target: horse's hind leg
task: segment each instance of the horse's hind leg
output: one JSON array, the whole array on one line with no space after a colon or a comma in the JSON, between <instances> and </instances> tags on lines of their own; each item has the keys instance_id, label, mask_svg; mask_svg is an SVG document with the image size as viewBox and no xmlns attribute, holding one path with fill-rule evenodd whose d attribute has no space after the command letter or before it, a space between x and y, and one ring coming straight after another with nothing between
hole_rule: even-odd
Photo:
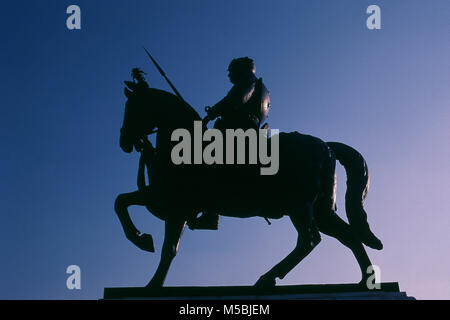
<instances>
[{"instance_id":1,"label":"horse's hind leg","mask_svg":"<svg viewBox=\"0 0 450 320\"><path fill-rule=\"evenodd\" d=\"M367 268L371 266L371 262L362 244L355 236L349 224L344 221L332 210L324 208L316 208L316 212L315 217L319 231L330 236L335 238L350 249L353 253L358 262L362 275L361 283L365 283L370 274L367 273Z\"/></svg>"},{"instance_id":2,"label":"horse's hind leg","mask_svg":"<svg viewBox=\"0 0 450 320\"><path fill-rule=\"evenodd\" d=\"M147 287L159 287L163 285L165 279L172 261L176 255L178 250L179 243L184 229L187 221L177 220L168 220L165 224L165 237L162 249L160 262L156 271L151 281L148 283Z\"/></svg>"},{"instance_id":3,"label":"horse's hind leg","mask_svg":"<svg viewBox=\"0 0 450 320\"><path fill-rule=\"evenodd\" d=\"M289 216L298 233L297 243L295 248L291 253L264 275L260 277L255 286L274 286L276 283L276 278L282 279L309 254L320 241L320 236L314 224L311 224L310 217L312 217L313 206L308 202L304 202L298 210Z\"/></svg>"}]
</instances>

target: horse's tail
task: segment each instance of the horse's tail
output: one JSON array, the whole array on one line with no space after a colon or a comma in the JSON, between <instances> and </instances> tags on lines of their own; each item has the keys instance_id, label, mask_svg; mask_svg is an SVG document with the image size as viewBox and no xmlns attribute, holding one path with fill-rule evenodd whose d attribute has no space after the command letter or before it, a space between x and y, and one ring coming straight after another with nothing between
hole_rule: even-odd
<instances>
[{"instance_id":1,"label":"horse's tail","mask_svg":"<svg viewBox=\"0 0 450 320\"><path fill-rule=\"evenodd\" d=\"M371 231L367 219L367 215L363 206L369 187L369 173L367 164L362 155L356 150L349 146L342 143L334 142L326 142L331 149L337 159L345 169L347 177L347 188L345 198L345 207L348 220L356 236L361 242L374 249L382 250L383 246L382 243Z\"/></svg>"}]
</instances>

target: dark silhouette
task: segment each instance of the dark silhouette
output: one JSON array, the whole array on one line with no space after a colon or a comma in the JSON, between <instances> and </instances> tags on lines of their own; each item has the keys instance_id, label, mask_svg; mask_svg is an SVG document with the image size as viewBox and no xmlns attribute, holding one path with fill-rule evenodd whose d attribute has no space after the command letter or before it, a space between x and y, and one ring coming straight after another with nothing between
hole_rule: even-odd
<instances>
[{"instance_id":1,"label":"dark silhouette","mask_svg":"<svg viewBox=\"0 0 450 320\"><path fill-rule=\"evenodd\" d=\"M104 288L104 299L150 299L182 300L191 299L200 300L211 299L236 300L236 296L241 300L261 300L269 298L272 300L292 300L293 295L298 300L416 300L401 291L398 283L394 282L388 283L380 283L379 289L371 289L355 284L331 284L309 285L294 285L269 287L241 286L220 286L186 287L176 286L151 289L139 287L115 288ZM298 304L289 304L292 308L292 313L298 312Z\"/></svg>"},{"instance_id":2,"label":"dark silhouette","mask_svg":"<svg viewBox=\"0 0 450 320\"><path fill-rule=\"evenodd\" d=\"M228 69L229 73L228 76L233 86L226 96L211 108L206 107L207 116L203 121L209 121L220 117L215 124L215 128L222 129L230 128L235 129L239 128L246 129L250 128L259 129L263 121L267 119L270 106L269 92L264 85L261 78L259 80L255 75L255 65L253 60L247 57L242 58L233 59L229 65Z\"/></svg>"},{"instance_id":3,"label":"dark silhouette","mask_svg":"<svg viewBox=\"0 0 450 320\"><path fill-rule=\"evenodd\" d=\"M245 130L251 128L256 130L260 128L262 123L267 119L270 106L270 97L269 92L263 83L262 78L255 77L256 68L253 60L247 57L243 57L232 60L228 67L228 77L233 86L226 96L220 101L212 107L206 107L207 116L203 120L205 125L210 121L218 118L213 127L223 132L227 129L241 129ZM197 219L187 223L192 230L198 229L211 230L217 230L219 222L219 215L211 211L207 211ZM244 170L249 168L242 168Z\"/></svg>"},{"instance_id":4,"label":"dark silhouette","mask_svg":"<svg viewBox=\"0 0 450 320\"><path fill-rule=\"evenodd\" d=\"M115 209L127 238L142 250L153 251L153 243L149 235L141 235L130 218L127 208L132 205L145 206L152 214L165 221L165 236L159 266L148 286L162 286L172 261L177 252L179 242L187 221L191 221L201 212L211 212L226 216L243 218L257 216L276 219L288 215L298 233L297 245L292 252L257 281L256 286L274 286L277 278L281 279L312 251L321 240L319 232L332 236L351 249L360 266L363 284L370 275L365 272L371 263L362 243L376 249L382 249L382 244L370 230L363 204L368 188L369 176L366 162L358 152L345 144L334 142L326 143L315 137L294 132L279 134L279 171L276 175L243 174L242 166L220 166L224 169L206 165L174 165L171 160L171 150L177 143L170 140L174 129L184 128L193 134L193 122L202 120L196 111L180 97L161 90L150 88L143 83L142 74L138 72L134 82L127 82L125 93L128 98L120 138L120 145L123 151L130 153L135 149L142 152L139 189L135 192L120 194L115 201ZM344 166L347 173L346 209L349 225L336 214L335 199L335 163L336 159ZM148 187L142 182L143 164L151 162L151 172ZM152 133L157 129L156 149L150 148L146 136ZM226 170L226 174L216 174L222 170ZM255 172L249 166L248 172Z\"/></svg>"}]
</instances>

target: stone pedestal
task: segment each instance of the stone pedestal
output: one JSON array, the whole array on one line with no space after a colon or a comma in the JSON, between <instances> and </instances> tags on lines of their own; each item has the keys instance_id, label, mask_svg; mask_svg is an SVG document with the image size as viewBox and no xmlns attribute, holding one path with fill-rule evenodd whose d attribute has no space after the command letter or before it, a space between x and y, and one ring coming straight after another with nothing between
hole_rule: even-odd
<instances>
[{"instance_id":1,"label":"stone pedestal","mask_svg":"<svg viewBox=\"0 0 450 320\"><path fill-rule=\"evenodd\" d=\"M413 300L415 299L400 291L398 283L393 283L381 283L381 288L370 290L365 287L358 284L302 285L277 286L273 288L263 289L257 288L250 286L208 287L166 287L155 289L126 287L122 288L104 288L104 299L133 300Z\"/></svg>"}]
</instances>

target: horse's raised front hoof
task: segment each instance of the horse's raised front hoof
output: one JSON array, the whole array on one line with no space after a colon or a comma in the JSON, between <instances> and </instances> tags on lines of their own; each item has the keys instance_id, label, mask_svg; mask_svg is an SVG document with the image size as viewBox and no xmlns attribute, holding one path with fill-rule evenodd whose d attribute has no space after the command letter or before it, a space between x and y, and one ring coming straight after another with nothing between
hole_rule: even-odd
<instances>
[{"instance_id":1,"label":"horse's raised front hoof","mask_svg":"<svg viewBox=\"0 0 450 320\"><path fill-rule=\"evenodd\" d=\"M155 252L155 250L153 240L151 235L145 233L140 235L133 233L131 233L127 235L127 239L130 241L139 248L144 251L151 252Z\"/></svg>"},{"instance_id":2,"label":"horse's raised front hoof","mask_svg":"<svg viewBox=\"0 0 450 320\"><path fill-rule=\"evenodd\" d=\"M153 239L151 235L149 234L144 233L138 237L138 243L139 243L138 247L143 250L149 252L155 252L155 249Z\"/></svg>"},{"instance_id":3,"label":"horse's raised front hoof","mask_svg":"<svg viewBox=\"0 0 450 320\"><path fill-rule=\"evenodd\" d=\"M261 276L255 284L254 287L261 288L271 288L276 286L276 279L268 276L263 276L265 275Z\"/></svg>"}]
</instances>

